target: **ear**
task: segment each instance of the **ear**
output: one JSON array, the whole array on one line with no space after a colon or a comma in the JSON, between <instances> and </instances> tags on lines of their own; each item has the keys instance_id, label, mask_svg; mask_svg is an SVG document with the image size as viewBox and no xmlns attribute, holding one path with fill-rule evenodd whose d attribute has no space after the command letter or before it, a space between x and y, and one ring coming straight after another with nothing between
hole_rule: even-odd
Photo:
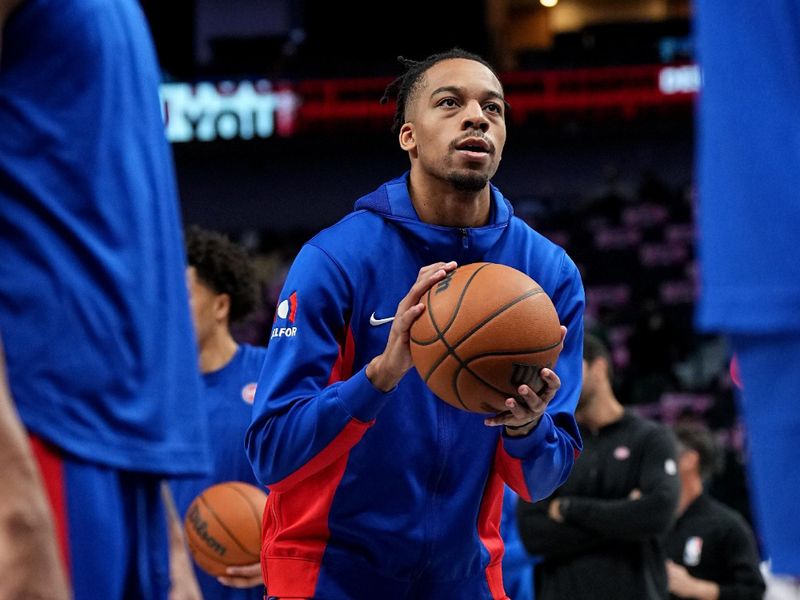
<instances>
[{"instance_id":1,"label":"ear","mask_svg":"<svg viewBox=\"0 0 800 600\"><path fill-rule=\"evenodd\" d=\"M414 125L410 122L405 122L402 126L399 133L399 144L402 149L408 152L413 152L416 148L416 141Z\"/></svg>"},{"instance_id":2,"label":"ear","mask_svg":"<svg viewBox=\"0 0 800 600\"><path fill-rule=\"evenodd\" d=\"M605 377L609 376L608 375L609 369L608 361L602 356L597 356L589 365L589 370L595 375L601 375Z\"/></svg>"},{"instance_id":3,"label":"ear","mask_svg":"<svg viewBox=\"0 0 800 600\"><path fill-rule=\"evenodd\" d=\"M696 450L690 449L686 449L680 458L680 462L682 462L687 470L696 471L699 473L700 469L700 458L699 454Z\"/></svg>"},{"instance_id":4,"label":"ear","mask_svg":"<svg viewBox=\"0 0 800 600\"><path fill-rule=\"evenodd\" d=\"M231 301L230 294L225 293L215 295L214 304L214 315L217 320L227 322L230 314Z\"/></svg>"}]
</instances>

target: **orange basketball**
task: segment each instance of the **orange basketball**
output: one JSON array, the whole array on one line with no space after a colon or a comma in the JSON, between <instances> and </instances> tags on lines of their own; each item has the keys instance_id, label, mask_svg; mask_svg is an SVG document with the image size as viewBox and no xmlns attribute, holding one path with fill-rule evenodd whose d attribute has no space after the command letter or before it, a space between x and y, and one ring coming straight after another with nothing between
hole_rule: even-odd
<instances>
[{"instance_id":1,"label":"orange basketball","mask_svg":"<svg viewBox=\"0 0 800 600\"><path fill-rule=\"evenodd\" d=\"M188 545L194 559L202 570L214 576L224 575L227 567L254 564L260 561L261 531L261 522L266 500L266 493L255 486L241 482L225 482L208 487L191 502L185 518L185 528Z\"/></svg>"},{"instance_id":2,"label":"orange basketball","mask_svg":"<svg viewBox=\"0 0 800 600\"><path fill-rule=\"evenodd\" d=\"M535 391L541 388L539 372L542 367L553 368L561 349L561 333L558 315L549 297L536 282L525 274L508 266L483 262L459 267L427 292L422 299L426 309L411 327L411 352L414 364L421 377L438 397L457 408L478 413L496 413L506 410L505 399L516 396L519 385L526 383Z\"/></svg>"}]
</instances>

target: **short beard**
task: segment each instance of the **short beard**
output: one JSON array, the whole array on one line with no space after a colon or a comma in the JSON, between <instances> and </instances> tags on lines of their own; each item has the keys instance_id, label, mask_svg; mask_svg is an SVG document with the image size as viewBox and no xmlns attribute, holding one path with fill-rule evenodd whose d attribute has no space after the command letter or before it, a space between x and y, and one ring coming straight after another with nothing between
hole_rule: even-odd
<instances>
[{"instance_id":1,"label":"short beard","mask_svg":"<svg viewBox=\"0 0 800 600\"><path fill-rule=\"evenodd\" d=\"M477 192L483 190L486 186L488 182L488 177L484 175L475 173L452 173L448 176L448 180L457 191L468 192Z\"/></svg>"}]
</instances>

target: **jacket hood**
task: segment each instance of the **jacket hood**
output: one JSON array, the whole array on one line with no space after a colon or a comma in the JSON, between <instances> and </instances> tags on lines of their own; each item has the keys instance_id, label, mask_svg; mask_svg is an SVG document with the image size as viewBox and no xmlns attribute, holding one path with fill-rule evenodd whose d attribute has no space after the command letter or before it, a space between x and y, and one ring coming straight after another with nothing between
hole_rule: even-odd
<instances>
[{"instance_id":1,"label":"jacket hood","mask_svg":"<svg viewBox=\"0 0 800 600\"><path fill-rule=\"evenodd\" d=\"M358 199L355 204L355 210L366 210L377 214L412 240L413 246L420 254L426 265L440 260L446 261L455 260L462 264L480 261L488 250L497 243L506 230L513 216L513 209L510 203L495 186L490 184L491 194L491 207L489 223L483 227L471 228L445 227L422 222L416 212L408 192L408 171L401 176L385 183L372 192Z\"/></svg>"}]
</instances>

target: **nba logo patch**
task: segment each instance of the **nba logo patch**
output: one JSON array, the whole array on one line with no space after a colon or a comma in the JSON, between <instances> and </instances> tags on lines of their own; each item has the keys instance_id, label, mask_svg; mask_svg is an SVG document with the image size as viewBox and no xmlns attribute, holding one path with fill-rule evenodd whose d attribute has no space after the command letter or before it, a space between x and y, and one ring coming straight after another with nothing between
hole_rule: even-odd
<instances>
[{"instance_id":1,"label":"nba logo patch","mask_svg":"<svg viewBox=\"0 0 800 600\"><path fill-rule=\"evenodd\" d=\"M248 404L253 404L257 387L257 383L249 383L242 388L241 393L241 397L244 402Z\"/></svg>"},{"instance_id":2,"label":"nba logo patch","mask_svg":"<svg viewBox=\"0 0 800 600\"><path fill-rule=\"evenodd\" d=\"M697 566L699 563L701 558L703 542L702 537L694 536L687 539L684 549L683 556L683 562L685 566Z\"/></svg>"}]
</instances>

